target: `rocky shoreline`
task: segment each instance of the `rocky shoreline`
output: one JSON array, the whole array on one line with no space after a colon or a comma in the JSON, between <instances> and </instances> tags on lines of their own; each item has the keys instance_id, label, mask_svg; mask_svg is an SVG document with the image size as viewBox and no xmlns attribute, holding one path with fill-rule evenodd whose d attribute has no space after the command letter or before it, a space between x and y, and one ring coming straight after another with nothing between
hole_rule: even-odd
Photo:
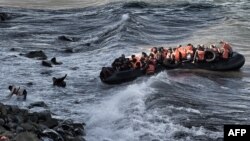
<instances>
[{"instance_id":1,"label":"rocky shoreline","mask_svg":"<svg viewBox=\"0 0 250 141\"><path fill-rule=\"evenodd\" d=\"M42 140L51 141L85 141L84 137L85 133L84 129L85 123L75 123L71 120L66 120L56 119L52 117L51 112L47 110L40 112L31 112L27 109L21 109L17 106L7 105L0 103L0 136L6 137L9 139L5 140L0 140L1 141L6 141L8 140L13 141L44 141ZM37 104L33 104L33 106L35 105Z\"/></svg>"}]
</instances>

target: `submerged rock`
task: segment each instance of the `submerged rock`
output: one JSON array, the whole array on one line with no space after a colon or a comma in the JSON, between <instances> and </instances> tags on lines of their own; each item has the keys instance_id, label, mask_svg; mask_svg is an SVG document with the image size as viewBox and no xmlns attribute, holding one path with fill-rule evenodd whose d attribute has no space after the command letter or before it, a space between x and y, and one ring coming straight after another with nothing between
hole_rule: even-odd
<instances>
[{"instance_id":1,"label":"submerged rock","mask_svg":"<svg viewBox=\"0 0 250 141\"><path fill-rule=\"evenodd\" d=\"M9 50L14 52L15 51L21 51L21 48L12 48Z\"/></svg>"},{"instance_id":2,"label":"submerged rock","mask_svg":"<svg viewBox=\"0 0 250 141\"><path fill-rule=\"evenodd\" d=\"M52 63L55 65L60 65L64 63L60 62L57 62L56 58L54 56L51 60L51 64Z\"/></svg>"},{"instance_id":3,"label":"submerged rock","mask_svg":"<svg viewBox=\"0 0 250 141\"><path fill-rule=\"evenodd\" d=\"M80 40L80 38L75 37L71 37L63 35L61 36L59 36L58 39L62 41L64 41L75 42Z\"/></svg>"},{"instance_id":4,"label":"submerged rock","mask_svg":"<svg viewBox=\"0 0 250 141\"><path fill-rule=\"evenodd\" d=\"M25 84L28 86L30 86L34 85L33 82L29 82Z\"/></svg>"},{"instance_id":5,"label":"submerged rock","mask_svg":"<svg viewBox=\"0 0 250 141\"><path fill-rule=\"evenodd\" d=\"M41 51L31 51L26 54L23 55L29 58L35 58L39 60L43 60L47 59L47 57L44 52L40 50Z\"/></svg>"},{"instance_id":6,"label":"submerged rock","mask_svg":"<svg viewBox=\"0 0 250 141\"><path fill-rule=\"evenodd\" d=\"M47 60L43 60L42 62L42 66L51 67L52 67L52 66L51 62Z\"/></svg>"},{"instance_id":7,"label":"submerged rock","mask_svg":"<svg viewBox=\"0 0 250 141\"><path fill-rule=\"evenodd\" d=\"M54 65L60 65L64 63L61 62L57 62L56 58L54 56L50 61L48 60L44 60L42 61L42 65L48 67L52 67L52 63Z\"/></svg>"},{"instance_id":8,"label":"submerged rock","mask_svg":"<svg viewBox=\"0 0 250 141\"><path fill-rule=\"evenodd\" d=\"M65 48L64 51L66 53L74 53L75 52L73 48Z\"/></svg>"},{"instance_id":9,"label":"submerged rock","mask_svg":"<svg viewBox=\"0 0 250 141\"><path fill-rule=\"evenodd\" d=\"M30 109L36 107L40 107L47 108L48 107L47 104L46 105L43 101L39 101L37 102L32 103L27 107Z\"/></svg>"},{"instance_id":10,"label":"submerged rock","mask_svg":"<svg viewBox=\"0 0 250 141\"><path fill-rule=\"evenodd\" d=\"M9 18L8 14L4 13L0 13L0 21L4 21L8 19Z\"/></svg>"}]
</instances>

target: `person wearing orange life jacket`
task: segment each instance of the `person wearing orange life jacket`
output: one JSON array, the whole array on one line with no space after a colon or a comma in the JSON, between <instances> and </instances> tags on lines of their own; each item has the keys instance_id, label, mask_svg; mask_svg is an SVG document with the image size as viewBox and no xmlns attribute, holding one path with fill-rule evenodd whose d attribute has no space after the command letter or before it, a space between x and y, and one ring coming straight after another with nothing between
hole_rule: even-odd
<instances>
[{"instance_id":1,"label":"person wearing orange life jacket","mask_svg":"<svg viewBox=\"0 0 250 141\"><path fill-rule=\"evenodd\" d=\"M222 54L222 59L225 59L226 60L231 56L232 52L232 47L226 42L222 41L219 43L223 46L221 46Z\"/></svg>"},{"instance_id":2,"label":"person wearing orange life jacket","mask_svg":"<svg viewBox=\"0 0 250 141\"><path fill-rule=\"evenodd\" d=\"M151 52L149 53L153 53L155 58L157 58L157 54L158 50L157 47L153 47L152 49L151 47Z\"/></svg>"},{"instance_id":3,"label":"person wearing orange life jacket","mask_svg":"<svg viewBox=\"0 0 250 141\"><path fill-rule=\"evenodd\" d=\"M150 56L146 63L147 65L146 69L146 73L147 75L151 75L155 73L157 61L156 60L153 56L153 54L150 54Z\"/></svg>"},{"instance_id":4,"label":"person wearing orange life jacket","mask_svg":"<svg viewBox=\"0 0 250 141\"><path fill-rule=\"evenodd\" d=\"M133 69L138 69L142 66L141 65L139 57L134 56L136 55L131 55L131 62Z\"/></svg>"},{"instance_id":5,"label":"person wearing orange life jacket","mask_svg":"<svg viewBox=\"0 0 250 141\"><path fill-rule=\"evenodd\" d=\"M157 65L157 60L154 56L154 54L150 53L149 57L149 61L150 61L155 65Z\"/></svg>"},{"instance_id":6,"label":"person wearing orange life jacket","mask_svg":"<svg viewBox=\"0 0 250 141\"><path fill-rule=\"evenodd\" d=\"M182 58L181 55L181 53L178 48L175 48L173 53L172 53L173 55L172 58L173 56L176 64L180 62Z\"/></svg>"},{"instance_id":7,"label":"person wearing orange life jacket","mask_svg":"<svg viewBox=\"0 0 250 141\"><path fill-rule=\"evenodd\" d=\"M148 63L148 67L146 69L146 73L147 75L151 75L155 73L155 68L156 70L155 64L154 66L153 62L149 61Z\"/></svg>"},{"instance_id":8,"label":"person wearing orange life jacket","mask_svg":"<svg viewBox=\"0 0 250 141\"><path fill-rule=\"evenodd\" d=\"M187 51L186 47L181 47L177 48L181 55L181 59L180 57L181 60L186 59L187 55Z\"/></svg>"},{"instance_id":9,"label":"person wearing orange life jacket","mask_svg":"<svg viewBox=\"0 0 250 141\"><path fill-rule=\"evenodd\" d=\"M177 51L176 52L175 57L177 55L176 59L177 61L186 60L191 60L194 53L193 49L193 45L191 44L186 45L188 46L183 46L176 48L179 50ZM179 54L181 55L178 55ZM181 59L178 59L179 58Z\"/></svg>"},{"instance_id":10,"label":"person wearing orange life jacket","mask_svg":"<svg viewBox=\"0 0 250 141\"><path fill-rule=\"evenodd\" d=\"M220 53L220 49L218 48L213 44L212 43L209 47L209 49L215 52L216 53Z\"/></svg>"},{"instance_id":11,"label":"person wearing orange life jacket","mask_svg":"<svg viewBox=\"0 0 250 141\"><path fill-rule=\"evenodd\" d=\"M193 62L194 64L195 61L200 62L204 61L205 59L205 52L201 45L199 45L198 44L197 49L194 55Z\"/></svg>"},{"instance_id":12,"label":"person wearing orange life jacket","mask_svg":"<svg viewBox=\"0 0 250 141\"><path fill-rule=\"evenodd\" d=\"M162 64L167 55L167 53L168 51L162 47L161 46L158 50L157 57L156 58L158 63Z\"/></svg>"},{"instance_id":13,"label":"person wearing orange life jacket","mask_svg":"<svg viewBox=\"0 0 250 141\"><path fill-rule=\"evenodd\" d=\"M194 48L192 44L189 44L186 46L187 54L190 54L192 57L194 54Z\"/></svg>"},{"instance_id":14,"label":"person wearing orange life jacket","mask_svg":"<svg viewBox=\"0 0 250 141\"><path fill-rule=\"evenodd\" d=\"M142 65L141 70L146 72L145 73L145 74L150 75L155 73L155 69L156 69L154 61L154 58L148 56L144 56L146 57L141 58Z\"/></svg>"}]
</instances>

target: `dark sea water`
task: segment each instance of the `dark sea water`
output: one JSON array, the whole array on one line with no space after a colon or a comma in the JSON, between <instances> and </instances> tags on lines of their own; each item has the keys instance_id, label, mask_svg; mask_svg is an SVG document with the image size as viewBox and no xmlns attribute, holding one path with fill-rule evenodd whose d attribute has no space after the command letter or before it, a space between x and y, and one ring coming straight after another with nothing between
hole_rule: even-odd
<instances>
[{"instance_id":1,"label":"dark sea water","mask_svg":"<svg viewBox=\"0 0 250 141\"><path fill-rule=\"evenodd\" d=\"M46 102L56 117L63 118L71 118L77 121L86 122L86 140L91 141L168 141L176 140L181 141L193 141L200 140L204 141L223 140L223 124L250 124L250 70L250 47L250 2L246 0L229 1L225 0L193 1L163 1L119 2L109 2L97 6L94 4L80 8L53 10L32 9L32 7L27 9L19 8L1 7L0 12L8 13L11 19L0 22L0 100L5 103L14 104L25 107L30 103L41 100ZM131 82L119 85L111 86L103 84L99 78L99 73L102 67L110 65L113 59L124 53L128 56L132 54L146 51L153 46L176 46L180 44L192 43L196 45L200 43L208 45L222 40L230 42L234 50L244 55L246 59L246 63L240 71L226 72L218 72L199 70L168 70L151 77L143 77ZM43 50L49 58L55 57L64 64L48 68L41 66L41 61L27 58L18 54L33 50ZM9 93L7 88L10 83L26 87L28 92L28 98L26 102L20 101L15 98L8 100L4 97ZM56 88L52 86L52 76L60 77L67 73L67 88ZM61 41L57 38L62 35L75 38L74 42ZM74 53L64 53L65 48L72 48ZM30 81L34 85L27 85ZM9 50L15 47L15 51Z\"/></svg>"}]
</instances>

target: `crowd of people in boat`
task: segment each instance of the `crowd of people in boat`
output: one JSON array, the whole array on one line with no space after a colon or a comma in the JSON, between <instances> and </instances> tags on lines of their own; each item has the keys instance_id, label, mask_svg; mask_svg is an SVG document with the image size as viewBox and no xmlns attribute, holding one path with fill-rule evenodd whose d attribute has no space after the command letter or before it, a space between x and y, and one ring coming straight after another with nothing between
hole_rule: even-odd
<instances>
[{"instance_id":1,"label":"crowd of people in boat","mask_svg":"<svg viewBox=\"0 0 250 141\"><path fill-rule=\"evenodd\" d=\"M151 48L150 54L148 56L148 54L144 52L139 56L133 55L132 54L130 58L126 58L124 54L121 55L121 57L115 59L113 63L112 64L112 68L103 68L103 74L102 74L105 78L111 75L116 71L124 71L132 69L140 69L146 72L144 73L148 75L154 74L157 67L157 65L161 65L165 66L172 65L178 65L178 64L187 62L194 63L211 62L217 60L225 60L229 59L232 54L233 51L231 46L227 42L221 41L219 46L217 47L216 45L212 44L208 47L206 47L202 44L195 47L191 44L187 44L186 46L179 45L178 47L173 48L155 47ZM206 56L206 52L211 52L210 56Z\"/></svg>"}]
</instances>

